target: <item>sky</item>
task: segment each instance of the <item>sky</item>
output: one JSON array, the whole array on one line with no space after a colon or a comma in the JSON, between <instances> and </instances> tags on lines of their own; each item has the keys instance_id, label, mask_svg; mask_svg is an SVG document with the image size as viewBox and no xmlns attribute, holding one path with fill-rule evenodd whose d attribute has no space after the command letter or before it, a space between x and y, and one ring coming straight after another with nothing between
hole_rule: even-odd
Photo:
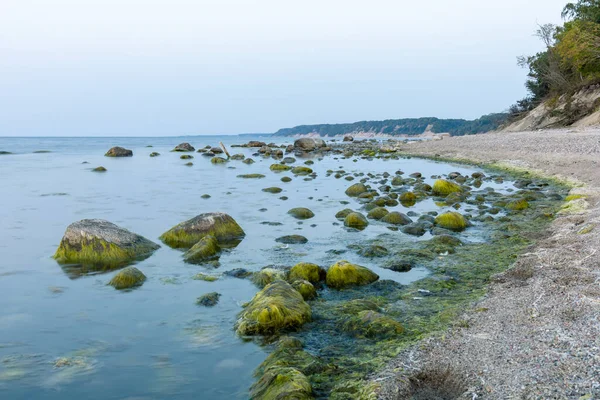
<instances>
[{"instance_id":1,"label":"sky","mask_svg":"<svg viewBox=\"0 0 600 400\"><path fill-rule=\"evenodd\" d=\"M526 71L516 65L516 56L538 52L544 45L533 35L539 23L560 23L560 13L567 0L433 0L421 1L383 0L0 0L0 136L154 136L206 134L265 133L302 124L347 122L429 116L472 119L488 113L503 111L524 95Z\"/></svg>"}]
</instances>

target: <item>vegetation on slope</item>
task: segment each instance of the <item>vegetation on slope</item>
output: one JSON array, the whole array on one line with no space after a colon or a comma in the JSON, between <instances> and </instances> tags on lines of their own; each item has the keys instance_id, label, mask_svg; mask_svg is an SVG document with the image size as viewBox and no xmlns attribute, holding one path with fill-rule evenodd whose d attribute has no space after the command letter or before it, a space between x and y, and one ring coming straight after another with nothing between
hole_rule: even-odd
<instances>
[{"instance_id":1,"label":"vegetation on slope","mask_svg":"<svg viewBox=\"0 0 600 400\"><path fill-rule=\"evenodd\" d=\"M544 43L547 49L532 56L523 56L518 58L519 65L529 69L528 78L525 85L529 93L527 97L519 101L509 109L510 113L513 118L523 115L545 101L555 99L564 94L572 94L579 89L588 85L600 82L600 0L579 0L574 3L569 3L563 8L562 16L565 22L561 27L550 24L540 26L536 34Z\"/></svg>"},{"instance_id":2,"label":"vegetation on slope","mask_svg":"<svg viewBox=\"0 0 600 400\"><path fill-rule=\"evenodd\" d=\"M501 113L487 115L475 120L453 119L440 119L432 117L420 118L386 120L382 121L362 121L353 123L335 124L302 125L291 128L287 128L281 129L274 134L278 136L286 136L310 134L317 134L321 136L331 136L365 132L378 134L401 135L416 135L424 133L429 126L432 132L437 133L449 133L454 136L466 135L487 132L495 129L505 122L507 115Z\"/></svg>"}]
</instances>

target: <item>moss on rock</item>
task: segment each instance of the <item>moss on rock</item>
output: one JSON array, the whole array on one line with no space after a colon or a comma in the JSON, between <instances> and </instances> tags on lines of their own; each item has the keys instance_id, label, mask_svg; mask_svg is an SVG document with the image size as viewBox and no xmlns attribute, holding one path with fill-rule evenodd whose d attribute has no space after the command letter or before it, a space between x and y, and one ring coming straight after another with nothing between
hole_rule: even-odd
<instances>
[{"instance_id":1,"label":"moss on rock","mask_svg":"<svg viewBox=\"0 0 600 400\"><path fill-rule=\"evenodd\" d=\"M301 294L296 291L291 285L286 282L281 280L277 280L267 286L254 296L254 297L240 314L236 326L236 332L241 335L254 335L259 334L264 335L275 334L283 331L296 329L300 327L311 319L311 311L310 307L304 300Z\"/></svg>"},{"instance_id":2,"label":"moss on rock","mask_svg":"<svg viewBox=\"0 0 600 400\"><path fill-rule=\"evenodd\" d=\"M124 289L128 289L142 285L146 279L146 276L138 269L132 266L125 268L117 273L109 282L108 284L116 289L120 290Z\"/></svg>"},{"instance_id":3,"label":"moss on rock","mask_svg":"<svg viewBox=\"0 0 600 400\"><path fill-rule=\"evenodd\" d=\"M325 271L317 265L312 263L302 262L292 267L289 273L289 277L288 278L290 282L297 280L305 280L313 284L317 284L322 280L325 275Z\"/></svg>"},{"instance_id":4,"label":"moss on rock","mask_svg":"<svg viewBox=\"0 0 600 400\"><path fill-rule=\"evenodd\" d=\"M317 298L317 293L315 287L309 281L305 280L296 280L292 282L292 287L300 293L305 300L311 300Z\"/></svg>"},{"instance_id":5,"label":"moss on rock","mask_svg":"<svg viewBox=\"0 0 600 400\"><path fill-rule=\"evenodd\" d=\"M206 235L201 239L184 254L184 260L189 263L200 263L211 260L218 259L221 249L216 238L211 235Z\"/></svg>"},{"instance_id":6,"label":"moss on rock","mask_svg":"<svg viewBox=\"0 0 600 400\"><path fill-rule=\"evenodd\" d=\"M518 199L511 201L506 204L505 208L512 211L521 211L525 209L529 208L529 203L524 199Z\"/></svg>"},{"instance_id":7,"label":"moss on rock","mask_svg":"<svg viewBox=\"0 0 600 400\"><path fill-rule=\"evenodd\" d=\"M308 219L313 218L315 214L309 209L304 207L297 207L299 208L294 208L289 210L288 213L289 214L298 219Z\"/></svg>"},{"instance_id":8,"label":"moss on rock","mask_svg":"<svg viewBox=\"0 0 600 400\"><path fill-rule=\"evenodd\" d=\"M326 282L327 286L337 289L341 289L352 286L360 286L369 284L378 280L379 276L367 268L359 265L352 264L344 260L336 263L327 270L326 277Z\"/></svg>"},{"instance_id":9,"label":"moss on rock","mask_svg":"<svg viewBox=\"0 0 600 400\"><path fill-rule=\"evenodd\" d=\"M275 281L280 280L286 280L286 272L282 270L274 268L266 267L258 271L253 273L251 278L252 282L256 284L258 287L262 288Z\"/></svg>"},{"instance_id":10,"label":"moss on rock","mask_svg":"<svg viewBox=\"0 0 600 400\"><path fill-rule=\"evenodd\" d=\"M467 220L460 213L456 212L447 212L440 215L435 218L435 224L440 227L453 231L458 232L465 230L467 228L468 224Z\"/></svg>"},{"instance_id":11,"label":"moss on rock","mask_svg":"<svg viewBox=\"0 0 600 400\"><path fill-rule=\"evenodd\" d=\"M367 192L368 188L362 183L356 183L347 188L345 192L347 196L353 197L357 197L362 194L366 192Z\"/></svg>"},{"instance_id":12,"label":"moss on rock","mask_svg":"<svg viewBox=\"0 0 600 400\"><path fill-rule=\"evenodd\" d=\"M194 280L200 280L208 282L213 282L219 279L218 276L210 275L202 273L198 273L191 278Z\"/></svg>"},{"instance_id":13,"label":"moss on rock","mask_svg":"<svg viewBox=\"0 0 600 400\"><path fill-rule=\"evenodd\" d=\"M276 172L288 171L293 168L292 167L288 165L282 164L273 164L270 166L270 170Z\"/></svg>"},{"instance_id":14,"label":"moss on rock","mask_svg":"<svg viewBox=\"0 0 600 400\"><path fill-rule=\"evenodd\" d=\"M140 260L148 257L160 246L143 237L107 221L96 219L84 219L68 226L58 248L53 256L60 264L78 264L89 265L103 269L110 269L119 267L136 260Z\"/></svg>"},{"instance_id":15,"label":"moss on rock","mask_svg":"<svg viewBox=\"0 0 600 400\"><path fill-rule=\"evenodd\" d=\"M382 222L395 225L407 225L413 222L409 217L404 214L399 212L394 211L387 214L382 218L381 219Z\"/></svg>"},{"instance_id":16,"label":"moss on rock","mask_svg":"<svg viewBox=\"0 0 600 400\"><path fill-rule=\"evenodd\" d=\"M366 228L367 227L369 223L368 221L363 214L356 212L352 212L345 217L344 221L344 225L347 227L353 228L361 230Z\"/></svg>"},{"instance_id":17,"label":"moss on rock","mask_svg":"<svg viewBox=\"0 0 600 400\"><path fill-rule=\"evenodd\" d=\"M461 186L452 182L446 181L448 180L439 179L434 182L432 189L432 194L436 196L446 196L450 194L450 193L461 192L462 190Z\"/></svg>"},{"instance_id":18,"label":"moss on rock","mask_svg":"<svg viewBox=\"0 0 600 400\"><path fill-rule=\"evenodd\" d=\"M283 368L277 367L271 367L266 370L259 379L250 389L250 400L281 400L285 399L296 400L309 400L313 399L311 385L307 377L295 368L287 367Z\"/></svg>"},{"instance_id":19,"label":"moss on rock","mask_svg":"<svg viewBox=\"0 0 600 400\"><path fill-rule=\"evenodd\" d=\"M380 207L375 207L377 208L373 208L367 215L367 218L378 220L379 220L386 216L389 212L386 208Z\"/></svg>"},{"instance_id":20,"label":"moss on rock","mask_svg":"<svg viewBox=\"0 0 600 400\"><path fill-rule=\"evenodd\" d=\"M182 222L161 235L160 238L164 243L173 248L190 248L200 241L204 236L211 235L216 238L219 245L223 247L234 246L238 244L244 238L245 234L243 230L232 217L227 214L218 212L201 214L189 220Z\"/></svg>"}]
</instances>

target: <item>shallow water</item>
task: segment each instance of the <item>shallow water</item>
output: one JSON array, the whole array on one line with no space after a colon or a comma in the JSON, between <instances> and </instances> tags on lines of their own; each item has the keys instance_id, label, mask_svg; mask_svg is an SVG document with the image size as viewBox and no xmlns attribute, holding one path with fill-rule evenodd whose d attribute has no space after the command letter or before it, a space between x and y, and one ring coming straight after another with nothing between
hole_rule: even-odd
<instances>
[{"instance_id":1,"label":"shallow water","mask_svg":"<svg viewBox=\"0 0 600 400\"><path fill-rule=\"evenodd\" d=\"M126 397L193 399L244 399L253 380L253 370L267 355L256 343L240 340L232 329L242 303L251 299L258 289L248 280L224 277L212 283L191 279L197 272L218 273L236 268L256 270L268 265L292 265L305 260L327 266L343 258L372 268L383 278L407 284L428 275L426 270L418 268L403 274L380 268L375 263L350 251L334 256L329 250L345 250L347 245L386 234L397 235L398 243L429 239L429 235L417 238L388 230L383 223L372 222L364 232L347 232L333 215L344 207L359 209L359 205L343 193L352 182L326 175L327 169L369 173L420 172L426 177L457 171L467 175L476 170L467 167L414 159L380 161L325 158L310 166L319 176L310 182L286 172L276 174L268 169L275 160L253 157L257 162L250 166L236 160L221 166L210 164L210 158L195 152L193 160L180 160L181 153L168 152L177 144L187 140L197 148L209 145L244 143L257 137L215 137L157 138L0 138L0 150L15 153L0 156L0 182L3 194L0 214L0 397L14 399L53 398L121 399ZM233 216L248 234L239 246L221 256L219 268L183 264L181 252L165 246L136 266L149 277L141 288L122 293L106 285L115 272L82 276L60 266L51 258L68 224L84 218L103 218L157 242L159 235L174 225L201 213L220 210ZM197 307L195 298L213 290L223 294L218 305L212 308ZM444 211L428 199L408 209L400 205L388 209L404 212ZM275 242L276 237L298 233L310 239L307 245L282 245ZM107 158L102 155L115 144L134 150L134 158ZM287 214L289 208L309 207L316 216L301 223ZM476 225L461 237L472 242L480 240L485 231ZM265 179L240 179L237 174L262 173ZM264 193L261 189L274 185L285 189L279 194ZM512 183L483 185L506 191ZM252 154L252 149L230 148L231 153ZM109 170L105 173L95 173L90 170L100 164ZM290 183L280 182L281 176L293 176ZM147 157L152 150L162 154L158 158ZM279 222L280 226L263 225L264 221ZM51 153L33 153L47 149Z\"/></svg>"}]
</instances>

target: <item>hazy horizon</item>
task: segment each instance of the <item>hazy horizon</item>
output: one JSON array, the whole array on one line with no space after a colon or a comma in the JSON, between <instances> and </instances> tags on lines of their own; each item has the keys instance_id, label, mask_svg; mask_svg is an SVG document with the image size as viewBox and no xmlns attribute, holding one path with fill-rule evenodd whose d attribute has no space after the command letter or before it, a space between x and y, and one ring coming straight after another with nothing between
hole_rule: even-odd
<instances>
[{"instance_id":1,"label":"hazy horizon","mask_svg":"<svg viewBox=\"0 0 600 400\"><path fill-rule=\"evenodd\" d=\"M560 12L567 0L506 1L489 4L473 0L462 0L451 3L438 0L405 5L392 1L305 1L297 3L262 0L250 4L241 0L170 1L112 0L96 1L54 0L4 0L0 7L0 136L189 136L252 133L265 134L296 125L347 123L358 121L426 117L476 119L483 114L503 111L526 94L524 86L526 71L516 66L516 56L542 51L543 45L533 34L539 23L560 23Z\"/></svg>"}]
</instances>

